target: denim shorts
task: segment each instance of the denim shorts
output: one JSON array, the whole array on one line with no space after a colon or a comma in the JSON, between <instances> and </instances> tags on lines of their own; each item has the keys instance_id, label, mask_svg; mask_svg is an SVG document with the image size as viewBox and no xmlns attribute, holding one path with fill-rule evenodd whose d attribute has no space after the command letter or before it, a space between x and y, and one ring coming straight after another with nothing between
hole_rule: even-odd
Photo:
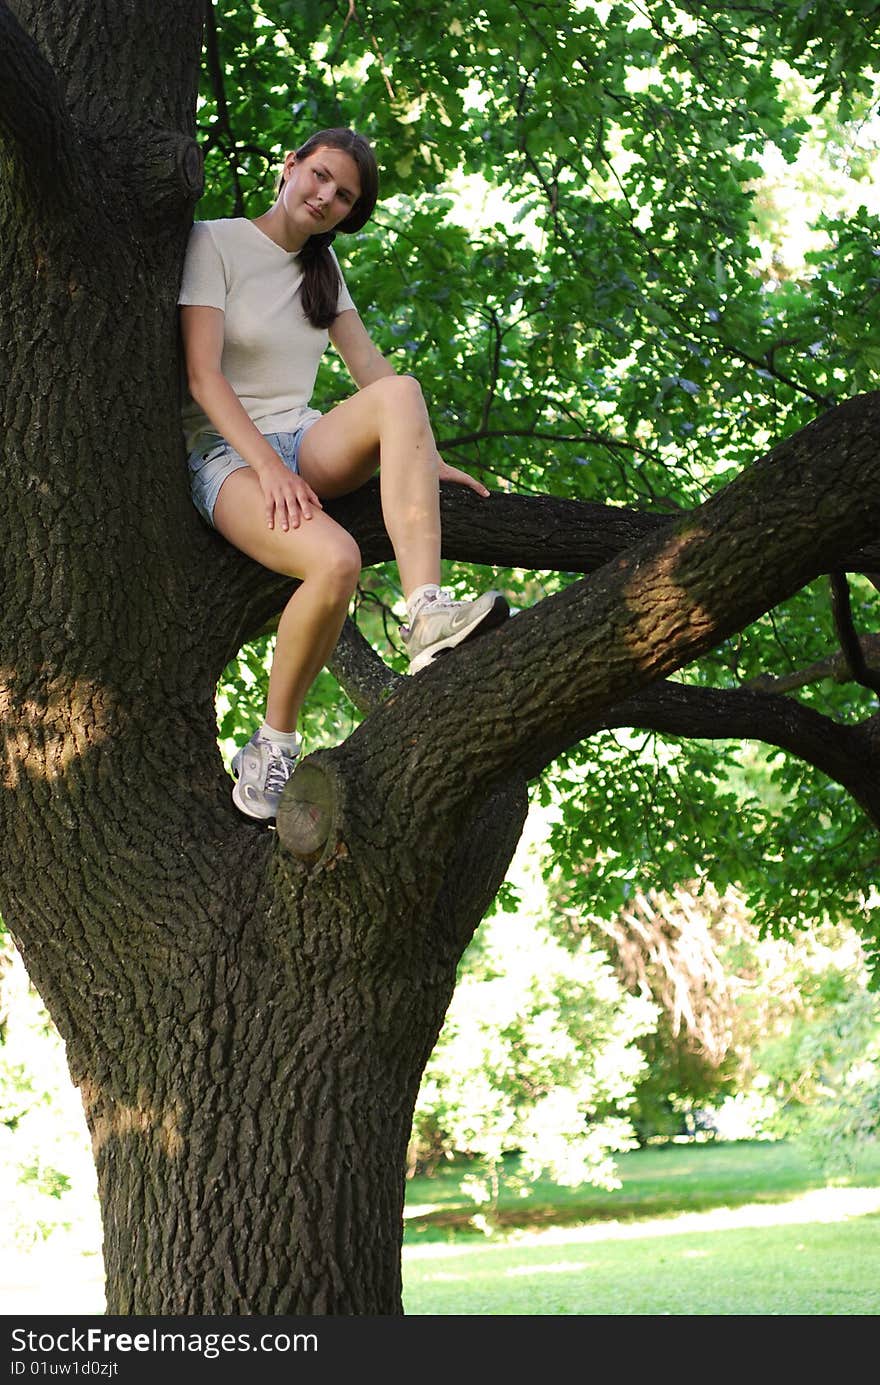
<instances>
[{"instance_id":1,"label":"denim shorts","mask_svg":"<svg viewBox=\"0 0 880 1385\"><path fill-rule=\"evenodd\" d=\"M201 516L213 527L213 511L221 488L226 479L235 471L248 466L244 458L223 439L219 438L217 442L206 441L207 451L202 453L197 450L189 454L188 461L192 499ZM310 425L306 424L295 432L270 433L265 435L267 441L278 453L287 468L294 473L299 473L298 457L304 435Z\"/></svg>"}]
</instances>

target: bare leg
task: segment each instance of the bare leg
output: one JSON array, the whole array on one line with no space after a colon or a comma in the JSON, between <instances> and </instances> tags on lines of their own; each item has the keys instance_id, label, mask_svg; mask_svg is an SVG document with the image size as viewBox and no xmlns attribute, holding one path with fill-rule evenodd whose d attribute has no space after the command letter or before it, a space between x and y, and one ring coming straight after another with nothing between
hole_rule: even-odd
<instances>
[{"instance_id":1,"label":"bare leg","mask_svg":"<svg viewBox=\"0 0 880 1385\"><path fill-rule=\"evenodd\" d=\"M271 570L300 578L301 584L288 602L279 622L265 718L277 731L294 731L305 695L336 643L361 570L361 556L355 541L342 527L318 510L294 530L269 529L266 524L262 492L256 475L249 467L234 472L223 484L214 511L215 526L232 544Z\"/></svg>"},{"instance_id":2,"label":"bare leg","mask_svg":"<svg viewBox=\"0 0 880 1385\"><path fill-rule=\"evenodd\" d=\"M409 376L390 376L368 386L313 424L304 436L300 456L300 472L322 498L332 498L359 488L375 471L380 462L380 488L383 516L393 548L405 597L419 586L440 581L439 456L418 381Z\"/></svg>"}]
</instances>

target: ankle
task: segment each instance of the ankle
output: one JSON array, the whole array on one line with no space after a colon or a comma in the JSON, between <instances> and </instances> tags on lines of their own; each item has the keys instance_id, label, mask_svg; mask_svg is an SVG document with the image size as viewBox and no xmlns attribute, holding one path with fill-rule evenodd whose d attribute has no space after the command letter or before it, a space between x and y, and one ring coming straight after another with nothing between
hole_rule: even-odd
<instances>
[{"instance_id":1,"label":"ankle","mask_svg":"<svg viewBox=\"0 0 880 1385\"><path fill-rule=\"evenodd\" d=\"M300 739L295 729L290 731L280 731L270 725L268 721L264 721L257 733L257 738L262 741L272 743L291 752L295 751L300 743Z\"/></svg>"},{"instance_id":2,"label":"ankle","mask_svg":"<svg viewBox=\"0 0 880 1385\"><path fill-rule=\"evenodd\" d=\"M428 583L414 589L406 600L408 619L412 621L424 605L435 600L439 597L441 589L437 583Z\"/></svg>"}]
</instances>

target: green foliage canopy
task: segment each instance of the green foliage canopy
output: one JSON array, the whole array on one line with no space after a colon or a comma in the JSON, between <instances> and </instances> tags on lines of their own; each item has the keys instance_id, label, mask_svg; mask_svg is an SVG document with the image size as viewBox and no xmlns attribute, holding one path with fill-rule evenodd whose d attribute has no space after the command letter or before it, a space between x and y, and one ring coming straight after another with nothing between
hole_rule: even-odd
<instances>
[{"instance_id":1,"label":"green foliage canopy","mask_svg":"<svg viewBox=\"0 0 880 1385\"><path fill-rule=\"evenodd\" d=\"M209 29L200 119L208 185L198 215L254 214L266 206L281 154L321 126L352 124L374 140L382 172L382 201L372 225L337 247L361 313L381 350L423 382L444 454L500 487L671 511L698 503L756 456L836 402L873 386L880 361L880 224L870 202L880 61L879 5L844 3L717 6L649 0L639 3L435 3L414 9L386 0L328 3L323 0L218 0ZM559 761L540 791L565 805L552 845L557 860L595 858L595 869L576 878L586 908L611 913L640 885L662 889L697 875L719 887L740 883L763 926L778 930L826 916L857 918L869 935L877 834L844 792L801 761L756 747L619 734L598 736ZM685 681L728 688L813 665L835 653L836 639L824 583L817 583L686 671ZM772 159L824 192L804 252L791 258L768 171ZM796 696L842 721L863 719L874 707L865 688L827 679L805 683ZM339 739L355 717L326 675L307 712L309 735ZM367 575L358 619L381 645L396 591L391 570ZM515 601L529 605L571 577L518 571L500 574ZM852 582L855 622L864 632L877 623L877 591L861 578ZM319 403L327 408L351 386L330 358L319 376ZM223 732L230 735L259 699L227 699ZM240 665L229 672L241 695L250 679ZM450 563L453 586L466 576Z\"/></svg>"}]
</instances>

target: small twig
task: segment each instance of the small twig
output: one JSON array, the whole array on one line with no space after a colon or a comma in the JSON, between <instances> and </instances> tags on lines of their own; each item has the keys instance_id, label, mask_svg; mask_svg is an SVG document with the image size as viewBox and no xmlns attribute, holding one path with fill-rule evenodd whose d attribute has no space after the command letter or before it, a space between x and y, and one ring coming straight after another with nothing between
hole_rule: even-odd
<instances>
[{"instance_id":1,"label":"small twig","mask_svg":"<svg viewBox=\"0 0 880 1385\"><path fill-rule=\"evenodd\" d=\"M484 433L488 426L491 409L495 394L500 368L500 361L503 337L497 314L493 308L489 308L488 313L491 332L494 338L490 348L490 376L483 405L480 424L480 431Z\"/></svg>"},{"instance_id":2,"label":"small twig","mask_svg":"<svg viewBox=\"0 0 880 1385\"><path fill-rule=\"evenodd\" d=\"M741 686L745 690L780 693L792 692L827 679L840 683L849 681L852 675L848 662L843 653L838 652L801 669L793 670L789 673L778 676L762 674L746 681ZM880 636L873 635L864 637L861 642L862 651L871 659L870 667L880 672Z\"/></svg>"},{"instance_id":3,"label":"small twig","mask_svg":"<svg viewBox=\"0 0 880 1385\"><path fill-rule=\"evenodd\" d=\"M535 428L521 429L509 429L505 428L491 429L481 428L476 431L447 438L438 439L437 445L440 450L464 446L494 438L532 438L536 440L580 444L594 444L613 449L620 449L637 454L652 456L650 450L641 447L637 444L588 431L570 434L541 430Z\"/></svg>"},{"instance_id":4,"label":"small twig","mask_svg":"<svg viewBox=\"0 0 880 1385\"><path fill-rule=\"evenodd\" d=\"M880 673L870 670L865 660L864 650L854 624L848 579L845 572L839 570L829 573L832 600L832 611L844 658L854 680L876 694L880 695Z\"/></svg>"}]
</instances>

